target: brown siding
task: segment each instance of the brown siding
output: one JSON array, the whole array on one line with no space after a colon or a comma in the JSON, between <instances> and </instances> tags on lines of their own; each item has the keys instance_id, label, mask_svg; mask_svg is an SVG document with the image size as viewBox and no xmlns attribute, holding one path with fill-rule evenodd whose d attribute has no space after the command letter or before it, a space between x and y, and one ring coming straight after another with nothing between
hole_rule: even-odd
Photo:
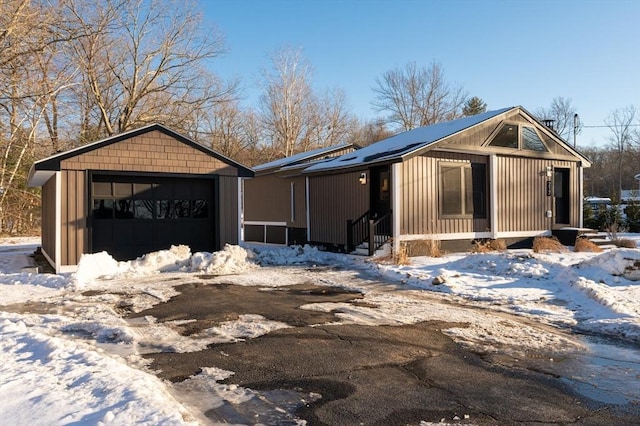
<instances>
[{"instance_id":1,"label":"brown siding","mask_svg":"<svg viewBox=\"0 0 640 426\"><path fill-rule=\"evenodd\" d=\"M310 240L314 242L342 245L346 245L346 226L347 220L357 218L369 210L369 184L363 185L359 183L360 172L355 172L333 175L309 177L310 229Z\"/></svg>"},{"instance_id":2,"label":"brown siding","mask_svg":"<svg viewBox=\"0 0 640 426\"><path fill-rule=\"evenodd\" d=\"M234 244L238 244L239 223L238 200L238 178L227 176L220 176L219 181L219 195L218 199L219 203L219 237L220 249L225 243Z\"/></svg>"},{"instance_id":3,"label":"brown siding","mask_svg":"<svg viewBox=\"0 0 640 426\"><path fill-rule=\"evenodd\" d=\"M438 213L439 207L439 189L438 162L442 161L451 162L464 162L487 163L487 157L474 155L450 153L431 153L425 156L414 157L402 164L400 204L401 208L400 225L400 233L404 235L453 233L484 232L489 229L489 219L460 218L440 218Z\"/></svg>"},{"instance_id":4,"label":"brown siding","mask_svg":"<svg viewBox=\"0 0 640 426\"><path fill-rule=\"evenodd\" d=\"M552 181L553 177L546 177L545 171L547 167L557 167L570 169L570 197L571 203L570 226L578 226L580 213L579 198L579 179L577 167L577 163L564 161L557 161L512 157L499 156L497 160L498 166L498 232L512 232L550 230L555 219L544 216L547 210L554 211L553 196L547 196L547 180Z\"/></svg>"},{"instance_id":5,"label":"brown siding","mask_svg":"<svg viewBox=\"0 0 640 426\"><path fill-rule=\"evenodd\" d=\"M76 265L82 253L87 252L88 248L88 243L87 222L86 217L88 208L87 203L86 172L82 171L73 171L63 170L61 174L62 185L61 192L61 251L60 265Z\"/></svg>"},{"instance_id":6,"label":"brown siding","mask_svg":"<svg viewBox=\"0 0 640 426\"><path fill-rule=\"evenodd\" d=\"M57 254L56 253L56 237L55 233L56 229L56 174L42 186L42 209L41 228L42 226L41 238L42 248L53 261L55 262Z\"/></svg>"},{"instance_id":7,"label":"brown siding","mask_svg":"<svg viewBox=\"0 0 640 426\"><path fill-rule=\"evenodd\" d=\"M267 175L245 180L244 187L244 218L248 221L286 222L288 227L306 228L306 185L304 177L279 177L275 175ZM295 221L291 220L291 183L295 184Z\"/></svg>"},{"instance_id":8,"label":"brown siding","mask_svg":"<svg viewBox=\"0 0 640 426\"><path fill-rule=\"evenodd\" d=\"M489 146L481 147L488 141L491 136L501 125L505 121L512 123L537 127L540 130L540 126L528 119L517 111L513 111L505 116L504 119L495 119L459 133L441 141L438 147L443 148L463 149L467 151L481 151L486 154L493 153L503 154L509 151L509 148L499 148ZM549 149L549 152L537 152L524 150L518 151L518 155L538 158L545 157L549 159L559 158L557 156L573 157L573 154L563 147L542 131L538 132Z\"/></svg>"},{"instance_id":9,"label":"brown siding","mask_svg":"<svg viewBox=\"0 0 640 426\"><path fill-rule=\"evenodd\" d=\"M232 176L237 176L237 169L171 137L159 131L154 131L118 142L62 161L61 169L84 170L98 170L121 171L179 173L188 174L216 174Z\"/></svg>"}]
</instances>

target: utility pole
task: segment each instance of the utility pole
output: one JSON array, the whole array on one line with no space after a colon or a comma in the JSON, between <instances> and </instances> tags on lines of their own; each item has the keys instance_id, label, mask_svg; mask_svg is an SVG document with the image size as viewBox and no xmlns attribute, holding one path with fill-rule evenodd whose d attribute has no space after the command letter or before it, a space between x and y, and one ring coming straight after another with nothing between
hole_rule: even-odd
<instances>
[{"instance_id":1,"label":"utility pole","mask_svg":"<svg viewBox=\"0 0 640 426\"><path fill-rule=\"evenodd\" d=\"M574 150L577 146L577 144L576 139L578 126L579 118L577 113L575 113L574 116L574 134L573 132L574 139L573 144Z\"/></svg>"}]
</instances>

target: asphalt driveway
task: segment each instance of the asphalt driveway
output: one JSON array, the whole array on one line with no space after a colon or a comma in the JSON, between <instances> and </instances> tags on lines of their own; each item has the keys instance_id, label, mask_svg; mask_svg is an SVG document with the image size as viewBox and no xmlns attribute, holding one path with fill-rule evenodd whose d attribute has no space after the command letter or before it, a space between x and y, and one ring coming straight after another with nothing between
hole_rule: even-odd
<instances>
[{"instance_id":1,"label":"asphalt driveway","mask_svg":"<svg viewBox=\"0 0 640 426\"><path fill-rule=\"evenodd\" d=\"M283 322L291 326L257 338L232 343L214 344L199 352L149 354L150 366L161 377L177 383L197 374L205 367L216 367L236 373L225 382L262 392L264 403L234 404L211 408L205 415L214 423L275 424L296 424L296 418L305 420L310 425L419 425L421 421L438 423L442 421L459 424L635 424L640 412L586 400L571 392L557 376L541 373L521 360L516 368L498 364L462 348L440 331L453 325L439 322L424 322L412 325L386 326L338 325L338 318L331 313L300 309L305 304L322 302L363 303L362 294L337 287L318 286L311 283L279 288L275 291L228 284L209 284L206 277L197 283L176 287L181 294L153 308L130 316L154 316L160 322L183 320L178 327L181 334L190 335L245 314L258 314L270 320ZM289 394L288 404L266 403ZM298 396L292 403L290 395Z\"/></svg>"}]
</instances>

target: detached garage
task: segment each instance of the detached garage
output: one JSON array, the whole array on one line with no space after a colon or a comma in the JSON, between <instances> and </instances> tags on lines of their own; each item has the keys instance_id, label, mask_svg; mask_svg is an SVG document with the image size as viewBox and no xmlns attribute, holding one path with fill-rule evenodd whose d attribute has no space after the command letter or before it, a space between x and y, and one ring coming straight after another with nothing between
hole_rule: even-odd
<instances>
[{"instance_id":1,"label":"detached garage","mask_svg":"<svg viewBox=\"0 0 640 426\"><path fill-rule=\"evenodd\" d=\"M253 177L253 171L161 125L151 125L70 150L36 162L30 171L29 186L42 186L42 252L58 273L73 271L82 254L106 251L119 260L132 259L146 253L179 244L189 245L193 251L216 251L226 243L238 244L240 232L240 182L242 178Z\"/></svg>"}]
</instances>

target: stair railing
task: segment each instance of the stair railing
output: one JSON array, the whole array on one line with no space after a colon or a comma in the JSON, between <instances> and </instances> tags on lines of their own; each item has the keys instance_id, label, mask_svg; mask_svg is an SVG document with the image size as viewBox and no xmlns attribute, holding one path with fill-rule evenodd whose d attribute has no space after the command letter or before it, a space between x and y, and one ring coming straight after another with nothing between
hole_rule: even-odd
<instances>
[{"instance_id":1,"label":"stair railing","mask_svg":"<svg viewBox=\"0 0 640 426\"><path fill-rule=\"evenodd\" d=\"M371 256L390 239L392 235L391 230L391 224L392 212L390 211L375 219L371 217L371 212L367 211L357 219L353 220L347 220L347 240L346 249L347 253L353 252L356 246L364 242L368 242L368 248L369 256Z\"/></svg>"}]
</instances>

